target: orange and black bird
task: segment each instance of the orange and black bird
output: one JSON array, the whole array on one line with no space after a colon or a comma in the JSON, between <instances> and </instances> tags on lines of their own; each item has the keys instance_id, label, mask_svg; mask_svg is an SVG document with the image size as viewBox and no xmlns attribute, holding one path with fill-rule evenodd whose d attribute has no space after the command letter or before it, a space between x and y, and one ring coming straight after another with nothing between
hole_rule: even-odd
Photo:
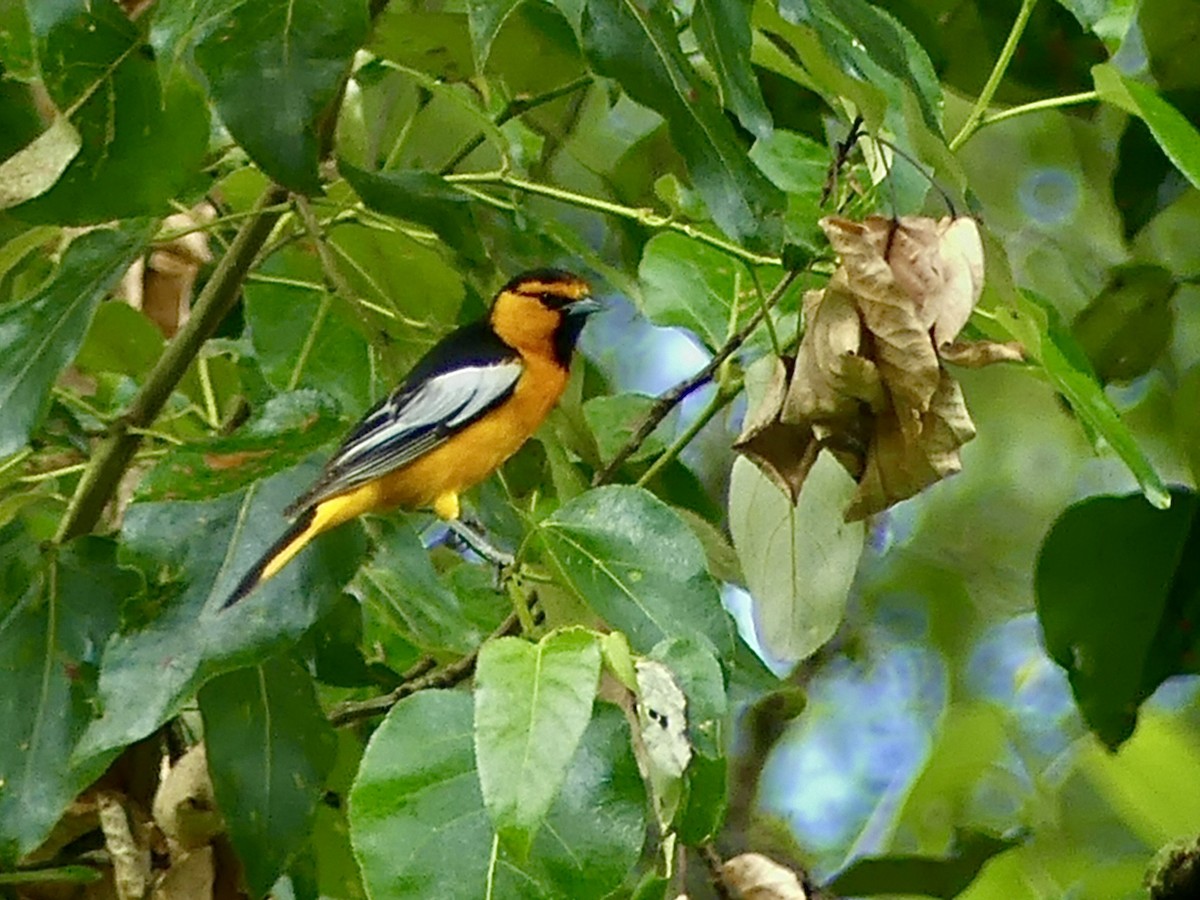
<instances>
[{"instance_id":1,"label":"orange and black bird","mask_svg":"<svg viewBox=\"0 0 1200 900\"><path fill-rule=\"evenodd\" d=\"M457 329L432 347L391 394L367 412L331 458L312 487L284 511L294 521L280 539L251 567L221 608L229 608L281 570L313 537L364 513L379 510L432 508L442 519L457 520L460 494L489 476L533 435L563 393L575 344L588 315L600 309L584 279L560 269L538 269L518 275L501 288L485 318Z\"/></svg>"}]
</instances>

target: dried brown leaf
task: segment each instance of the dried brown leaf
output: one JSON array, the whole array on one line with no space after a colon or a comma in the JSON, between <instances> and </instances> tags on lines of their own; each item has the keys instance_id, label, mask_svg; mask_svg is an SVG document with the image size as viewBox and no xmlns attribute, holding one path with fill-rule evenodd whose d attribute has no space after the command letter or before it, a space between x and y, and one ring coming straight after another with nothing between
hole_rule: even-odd
<instances>
[{"instance_id":1,"label":"dried brown leaf","mask_svg":"<svg viewBox=\"0 0 1200 900\"><path fill-rule=\"evenodd\" d=\"M979 368L999 362L1021 362L1026 358L1023 346L1018 342L970 341L972 342L954 342L941 346L938 352L943 360L967 368Z\"/></svg>"},{"instance_id":2,"label":"dried brown leaf","mask_svg":"<svg viewBox=\"0 0 1200 900\"><path fill-rule=\"evenodd\" d=\"M878 417L858 491L846 513L846 521L862 519L916 494L926 487L961 470L960 447L974 437L975 429L965 405L960 387L952 376L943 371L929 410L922 418L919 437L910 440L892 413Z\"/></svg>"},{"instance_id":3,"label":"dried brown leaf","mask_svg":"<svg viewBox=\"0 0 1200 900\"><path fill-rule=\"evenodd\" d=\"M721 876L724 883L744 900L807 900L807 895L796 873L763 855L755 853L746 853L726 861L721 868Z\"/></svg>"},{"instance_id":4,"label":"dried brown leaf","mask_svg":"<svg viewBox=\"0 0 1200 900\"><path fill-rule=\"evenodd\" d=\"M757 364L770 367L757 390L753 390L748 373L748 390L752 403L746 415L742 432L733 448L755 463L796 504L804 480L819 451L811 427L806 424L789 424L779 421L794 361L776 358ZM761 374L752 369L751 374Z\"/></svg>"},{"instance_id":5,"label":"dried brown leaf","mask_svg":"<svg viewBox=\"0 0 1200 900\"><path fill-rule=\"evenodd\" d=\"M117 894L120 900L142 900L149 886L151 871L151 857L150 848L144 834L137 835L131 826L121 795L111 791L101 791L96 795L100 824L105 840L105 846L111 860Z\"/></svg>"},{"instance_id":6,"label":"dried brown leaf","mask_svg":"<svg viewBox=\"0 0 1200 900\"><path fill-rule=\"evenodd\" d=\"M215 865L214 852L212 846L204 846L184 853L172 859L170 867L159 876L151 895L152 900L202 900L213 896L215 876Z\"/></svg>"},{"instance_id":7,"label":"dried brown leaf","mask_svg":"<svg viewBox=\"0 0 1200 900\"><path fill-rule=\"evenodd\" d=\"M153 815L156 823L172 844L185 849L197 848L210 842L212 837L224 830L209 778L204 745L200 744L191 748L163 775L153 802Z\"/></svg>"}]
</instances>

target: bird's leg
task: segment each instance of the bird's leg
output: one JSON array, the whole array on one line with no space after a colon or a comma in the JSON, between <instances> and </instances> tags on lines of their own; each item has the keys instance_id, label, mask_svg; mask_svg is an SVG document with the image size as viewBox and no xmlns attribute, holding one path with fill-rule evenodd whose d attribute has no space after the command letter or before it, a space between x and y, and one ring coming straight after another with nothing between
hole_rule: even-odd
<instances>
[{"instance_id":1,"label":"bird's leg","mask_svg":"<svg viewBox=\"0 0 1200 900\"><path fill-rule=\"evenodd\" d=\"M495 565L502 571L512 567L515 563L515 557L511 554L501 550L491 543L481 531L474 528L460 519L451 519L446 523L450 530L469 547L480 556Z\"/></svg>"}]
</instances>

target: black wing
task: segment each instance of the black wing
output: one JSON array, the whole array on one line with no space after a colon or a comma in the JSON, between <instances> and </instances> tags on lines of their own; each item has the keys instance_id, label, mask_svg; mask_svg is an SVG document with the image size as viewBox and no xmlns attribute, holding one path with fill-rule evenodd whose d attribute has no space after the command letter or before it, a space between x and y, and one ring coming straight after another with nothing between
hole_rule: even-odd
<instances>
[{"instance_id":1,"label":"black wing","mask_svg":"<svg viewBox=\"0 0 1200 900\"><path fill-rule=\"evenodd\" d=\"M418 363L391 395L372 408L361 420L327 464L317 482L285 511L288 516L411 462L436 447L512 395L524 367L516 351L502 342L485 323L476 323L459 329L434 346Z\"/></svg>"}]
</instances>

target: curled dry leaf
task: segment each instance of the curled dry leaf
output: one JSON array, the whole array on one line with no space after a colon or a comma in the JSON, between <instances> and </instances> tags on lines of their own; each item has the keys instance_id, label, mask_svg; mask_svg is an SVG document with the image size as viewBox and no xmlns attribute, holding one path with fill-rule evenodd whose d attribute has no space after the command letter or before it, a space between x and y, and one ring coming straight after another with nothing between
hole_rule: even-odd
<instances>
[{"instance_id":1,"label":"curled dry leaf","mask_svg":"<svg viewBox=\"0 0 1200 900\"><path fill-rule=\"evenodd\" d=\"M819 450L810 423L784 423L781 419L788 383L792 378L793 360L774 358L763 382L758 385L747 384L752 404L745 417L742 433L734 444L734 448L756 463L767 477L796 503L802 486Z\"/></svg>"},{"instance_id":2,"label":"curled dry leaf","mask_svg":"<svg viewBox=\"0 0 1200 900\"><path fill-rule=\"evenodd\" d=\"M101 829L105 840L105 846L111 860L116 891L119 900L140 900L147 892L151 875L151 853L146 833L135 835L135 829L131 827L122 796L113 791L102 791L97 794L97 804ZM142 833L146 829L136 829Z\"/></svg>"},{"instance_id":3,"label":"curled dry leaf","mask_svg":"<svg viewBox=\"0 0 1200 900\"><path fill-rule=\"evenodd\" d=\"M208 771L204 744L199 744L191 748L172 766L163 773L152 806L154 820L168 840L174 854L175 848L192 849L207 845L215 835L223 831L223 824L216 803Z\"/></svg>"},{"instance_id":4,"label":"curled dry leaf","mask_svg":"<svg viewBox=\"0 0 1200 900\"><path fill-rule=\"evenodd\" d=\"M742 900L807 900L807 895L796 873L763 855L754 853L746 853L726 861L721 868L721 876L726 886L733 890Z\"/></svg>"},{"instance_id":5,"label":"curled dry leaf","mask_svg":"<svg viewBox=\"0 0 1200 900\"><path fill-rule=\"evenodd\" d=\"M860 223L835 217L820 222L842 262L824 290L807 293L804 302L806 329L793 364L779 360L770 384L748 414L746 426L735 447L752 459L795 500L819 448L829 449L860 486L846 513L847 520L858 520L907 498L961 468L958 449L976 434L957 383L941 364L945 360L970 367L1023 358L1020 347L1008 344L954 342L979 298L983 282L983 254L978 228L973 219L906 217L896 220L873 216Z\"/></svg>"}]
</instances>

